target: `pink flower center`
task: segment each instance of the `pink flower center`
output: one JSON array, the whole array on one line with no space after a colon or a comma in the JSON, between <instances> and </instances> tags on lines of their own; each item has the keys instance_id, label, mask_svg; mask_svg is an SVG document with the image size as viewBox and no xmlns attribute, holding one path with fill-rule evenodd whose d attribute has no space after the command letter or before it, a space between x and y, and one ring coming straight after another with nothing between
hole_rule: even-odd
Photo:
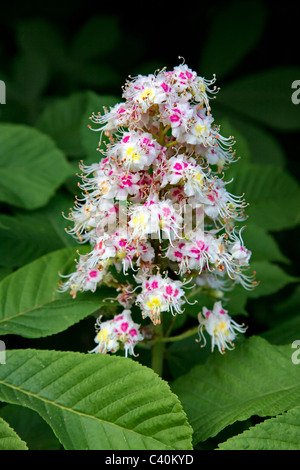
<instances>
[{"instance_id":1,"label":"pink flower center","mask_svg":"<svg viewBox=\"0 0 300 470\"><path fill-rule=\"evenodd\" d=\"M123 319L123 315L120 315L116 317L113 319L116 321L122 320Z\"/></svg>"},{"instance_id":2,"label":"pink flower center","mask_svg":"<svg viewBox=\"0 0 300 470\"><path fill-rule=\"evenodd\" d=\"M174 123L174 122L178 122L180 119L180 117L178 115L174 114L170 116L170 121Z\"/></svg>"},{"instance_id":3,"label":"pink flower center","mask_svg":"<svg viewBox=\"0 0 300 470\"><path fill-rule=\"evenodd\" d=\"M178 171L178 170L182 170L183 167L182 166L180 163L176 163L174 166L174 169Z\"/></svg>"},{"instance_id":4,"label":"pink flower center","mask_svg":"<svg viewBox=\"0 0 300 470\"><path fill-rule=\"evenodd\" d=\"M94 271L90 271L89 275L92 279L93 278L97 277L98 273L98 271L96 270L92 270Z\"/></svg>"},{"instance_id":5,"label":"pink flower center","mask_svg":"<svg viewBox=\"0 0 300 470\"><path fill-rule=\"evenodd\" d=\"M120 328L122 332L126 332L128 328L129 324L126 322L125 322L121 324Z\"/></svg>"},{"instance_id":6,"label":"pink flower center","mask_svg":"<svg viewBox=\"0 0 300 470\"><path fill-rule=\"evenodd\" d=\"M166 286L166 292L168 295L172 295L173 292L173 288L170 286Z\"/></svg>"},{"instance_id":7,"label":"pink flower center","mask_svg":"<svg viewBox=\"0 0 300 470\"><path fill-rule=\"evenodd\" d=\"M132 328L134 329L132 329L129 331L129 335L132 337L137 336L137 332L136 329Z\"/></svg>"},{"instance_id":8,"label":"pink flower center","mask_svg":"<svg viewBox=\"0 0 300 470\"><path fill-rule=\"evenodd\" d=\"M165 207L164 209L163 207L163 212L166 217L170 216L171 212L171 210L169 208Z\"/></svg>"}]
</instances>

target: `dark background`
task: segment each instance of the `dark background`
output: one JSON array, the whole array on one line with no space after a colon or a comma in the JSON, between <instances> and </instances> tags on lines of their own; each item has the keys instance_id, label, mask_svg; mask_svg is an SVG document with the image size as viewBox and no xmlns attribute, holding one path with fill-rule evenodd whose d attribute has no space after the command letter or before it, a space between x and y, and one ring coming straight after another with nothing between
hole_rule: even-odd
<instances>
[{"instance_id":1,"label":"dark background","mask_svg":"<svg viewBox=\"0 0 300 470\"><path fill-rule=\"evenodd\" d=\"M17 36L17 29L20 22L37 18L43 18L53 25L62 37L67 49L75 35L88 20L96 16L111 15L118 19L120 38L120 42L113 54L108 54L100 60L106 64L112 64L118 73L118 78L99 86L96 79L86 70L87 82L71 80L62 74L52 81L43 92L46 97L69 94L73 91L88 88L100 93L110 93L120 96L122 87L128 75L153 71L164 66L171 68L179 64L178 56L182 56L189 67L195 70L201 75L199 68L199 61L213 18L220 11L232 3L218 0L211 2L121 2L117 3L103 2L90 3L83 0L75 0L71 2L53 1L49 2L31 1L15 1L1 2L0 27L0 77L5 80L13 74L14 62L20 52L20 47ZM235 68L218 83L221 88L229 81L257 71L269 69L273 67L299 65L299 29L300 7L296 2L277 2L261 0L266 10L266 18L264 31L255 47L245 56ZM299 178L300 174L296 149L298 136L294 132L282 133L276 134L288 153L288 165ZM257 2L249 3L251 8L255 10ZM18 120L26 119L19 114ZM294 160L295 164L290 165L290 160ZM254 21L253 28L257 26ZM95 65L99 64L96 59Z\"/></svg>"},{"instance_id":2,"label":"dark background","mask_svg":"<svg viewBox=\"0 0 300 470\"><path fill-rule=\"evenodd\" d=\"M15 35L15 27L21 19L43 17L58 28L68 43L87 19L99 15L112 15L118 17L122 39L122 44L116 57L110 57L109 60L118 61L125 74L124 79L132 70L132 66L148 61L161 62L170 67L177 65L179 55L184 57L188 66L197 70L202 47L212 19L217 12L231 3L219 0L211 2L154 2L122 2L116 3L102 2L90 3L83 0L75 0L71 2L50 1L46 3L35 0L31 2L19 1L1 2L0 32L1 44L1 68L6 68L12 58L18 51ZM300 6L295 2L277 2L262 0L267 9L267 19L264 33L256 47L235 72L236 76L277 65L299 64L299 20Z\"/></svg>"}]
</instances>

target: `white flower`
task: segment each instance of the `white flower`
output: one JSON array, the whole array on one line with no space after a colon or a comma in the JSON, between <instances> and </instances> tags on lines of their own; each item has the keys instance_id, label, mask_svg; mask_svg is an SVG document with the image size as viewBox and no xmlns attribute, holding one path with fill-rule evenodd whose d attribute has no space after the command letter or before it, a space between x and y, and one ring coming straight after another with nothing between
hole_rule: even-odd
<instances>
[{"instance_id":1,"label":"white flower","mask_svg":"<svg viewBox=\"0 0 300 470\"><path fill-rule=\"evenodd\" d=\"M200 274L203 269L212 270L210 269L215 269L215 263L217 263L219 259L221 240L216 238L209 233L205 233L201 230L192 233L190 239L186 240L177 240L174 244L174 246L170 246L167 251L166 256L170 259L179 263L179 272L182 273L193 270L197 270Z\"/></svg>"},{"instance_id":2,"label":"white flower","mask_svg":"<svg viewBox=\"0 0 300 470\"><path fill-rule=\"evenodd\" d=\"M146 76L130 77L123 88L123 102L104 110L104 115L94 114L91 119L101 133L108 137L105 150L99 148L102 157L99 162L87 166L80 164L82 183L78 185L82 192L69 216L74 226L66 231L83 243L90 243L91 249L87 255L79 256L75 272L69 275L61 287L62 292L69 289L74 298L78 291L94 290L102 284L113 285L117 287L117 300L125 309L121 316L99 324L95 352L112 352L123 346L126 354L134 354L134 345L141 337L137 325L133 323L129 311L134 301L140 307L143 318L150 318L154 325L160 323L162 311L174 315L182 313L184 303L189 303L183 290L187 282L180 277L188 272L196 281L200 290L208 291L217 299L224 299L224 292L239 282L245 289L252 289L255 284L252 277L246 276L244 269L248 267L251 253L244 245L240 232L236 233L236 221L244 220L245 201L242 196L235 196L227 191L221 170L234 160L233 138L221 135L212 115L209 100L218 90L214 85L216 79L206 80L183 63L169 71L165 69ZM231 319L217 301L211 313L205 307L199 318L199 331L202 336L205 329L212 339L212 350L216 345L221 352L230 347L237 331L245 331ZM133 275L137 285L126 287L112 276L115 270L122 275ZM164 269L170 269L168 278Z\"/></svg>"},{"instance_id":3,"label":"white flower","mask_svg":"<svg viewBox=\"0 0 300 470\"><path fill-rule=\"evenodd\" d=\"M134 355L134 348L137 342L143 341L144 337L139 329L140 325L132 321L131 312L129 309L125 309L120 315L116 315L112 320L101 322L101 316L97 323L98 331L94 340L98 344L91 352L106 354L108 352L114 353L122 346L125 351L125 356Z\"/></svg>"},{"instance_id":4,"label":"white flower","mask_svg":"<svg viewBox=\"0 0 300 470\"><path fill-rule=\"evenodd\" d=\"M239 265L243 265L247 266L249 263L250 257L251 259L252 252L245 247L243 240L241 235L242 231L245 227L242 227L240 230L238 235L237 235L233 232L234 233L230 236L232 237L234 241L233 242L229 244L228 250L234 259Z\"/></svg>"},{"instance_id":5,"label":"white flower","mask_svg":"<svg viewBox=\"0 0 300 470\"><path fill-rule=\"evenodd\" d=\"M129 225L133 230L133 238L137 237L143 239L146 235L160 240L165 237L171 241L173 239L180 236L180 232L182 225L181 206L168 199L159 201L154 195L153 199L150 195L145 204L141 205L135 205L130 211L130 218Z\"/></svg>"},{"instance_id":6,"label":"white flower","mask_svg":"<svg viewBox=\"0 0 300 470\"><path fill-rule=\"evenodd\" d=\"M205 213L212 219L219 219L224 221L230 221L230 219L241 221L245 219L244 210L246 206L243 196L234 196L226 190L224 181L220 179L212 179L209 189L206 193L203 199Z\"/></svg>"},{"instance_id":7,"label":"white flower","mask_svg":"<svg viewBox=\"0 0 300 470\"><path fill-rule=\"evenodd\" d=\"M107 155L110 160L118 162L125 170L134 172L142 170L149 167L153 162L155 158L157 158L162 150L162 146L157 143L153 138L152 134L146 132L134 131L123 132L122 137L119 141L115 143L108 148Z\"/></svg>"},{"instance_id":8,"label":"white flower","mask_svg":"<svg viewBox=\"0 0 300 470\"><path fill-rule=\"evenodd\" d=\"M128 102L133 104L139 107L144 114L153 104L161 103L166 100L166 94L164 89L157 81L155 76L151 74L147 76L138 75L137 78L127 83L124 89L123 96Z\"/></svg>"},{"instance_id":9,"label":"white flower","mask_svg":"<svg viewBox=\"0 0 300 470\"><path fill-rule=\"evenodd\" d=\"M94 340L97 345L94 349L89 352L91 353L100 353L105 354L108 352L116 352L119 348L118 337L115 331L113 321L109 320L101 323L98 320L97 325L99 326L99 330L95 336Z\"/></svg>"},{"instance_id":10,"label":"white flower","mask_svg":"<svg viewBox=\"0 0 300 470\"><path fill-rule=\"evenodd\" d=\"M246 330L246 326L237 324L229 315L226 310L224 310L220 301L218 301L213 305L213 310L208 310L205 306L198 316L199 324L199 338L204 340L204 347L206 344L206 339L204 335L204 329L211 337L211 350L213 351L216 345L220 353L224 353L226 349L233 349L234 347L233 341L234 341L237 332L244 333Z\"/></svg>"},{"instance_id":11,"label":"white flower","mask_svg":"<svg viewBox=\"0 0 300 470\"><path fill-rule=\"evenodd\" d=\"M106 269L109 264L109 260L107 259L99 260L98 264L96 264L93 259L93 263L90 262L89 255L80 255L76 267L76 271L69 275L60 275L64 278L68 278L67 281L60 285L60 291L63 292L70 290L70 293L74 299L78 291L95 291L98 285L102 282L103 278L107 275L107 269Z\"/></svg>"},{"instance_id":12,"label":"white flower","mask_svg":"<svg viewBox=\"0 0 300 470\"><path fill-rule=\"evenodd\" d=\"M143 317L150 317L151 320L155 325L160 323L160 313L164 311L170 311L174 316L178 313L182 313L182 305L185 303L186 299L184 295L183 285L181 281L174 281L167 277L163 278L159 273L148 278L144 278L142 282L142 292L138 295L136 300L138 305L141 306Z\"/></svg>"},{"instance_id":13,"label":"white flower","mask_svg":"<svg viewBox=\"0 0 300 470\"><path fill-rule=\"evenodd\" d=\"M90 127L91 129L96 131L100 130L103 132L108 132L112 133L117 131L118 128L124 126L126 128L131 117L132 112L130 108L126 103L119 103L114 106L110 107L110 111L104 109L105 113L101 116L100 112L96 115L94 112L90 118L93 123L99 124L102 126L98 129L94 129Z\"/></svg>"},{"instance_id":14,"label":"white flower","mask_svg":"<svg viewBox=\"0 0 300 470\"><path fill-rule=\"evenodd\" d=\"M199 202L203 202L209 189L209 180L202 168L193 157L187 158L187 156L183 154L179 154L170 158L168 162L168 167L163 175L162 186L169 184L173 185L180 184L184 184L184 194L189 197L196 195Z\"/></svg>"},{"instance_id":15,"label":"white flower","mask_svg":"<svg viewBox=\"0 0 300 470\"><path fill-rule=\"evenodd\" d=\"M168 102L160 107L160 118L162 123L166 126L170 126L172 129L172 135L176 138L177 142L182 140L182 136L186 133L188 129L190 124L190 120L193 115L193 111L189 103L185 101L178 101L172 102Z\"/></svg>"},{"instance_id":16,"label":"white flower","mask_svg":"<svg viewBox=\"0 0 300 470\"><path fill-rule=\"evenodd\" d=\"M206 114L206 109L204 108L202 109L197 106L194 106L193 111L193 116L192 123L189 128L188 132L182 137L188 144L209 146L213 146L214 133L211 126L213 121L212 114Z\"/></svg>"}]
</instances>

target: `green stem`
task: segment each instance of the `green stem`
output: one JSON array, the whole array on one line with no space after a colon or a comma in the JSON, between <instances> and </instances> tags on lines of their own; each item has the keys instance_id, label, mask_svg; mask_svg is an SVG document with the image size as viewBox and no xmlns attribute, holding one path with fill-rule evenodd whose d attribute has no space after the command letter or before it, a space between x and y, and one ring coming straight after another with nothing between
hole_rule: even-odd
<instances>
[{"instance_id":1,"label":"green stem","mask_svg":"<svg viewBox=\"0 0 300 470\"><path fill-rule=\"evenodd\" d=\"M159 340L163 343L170 342L174 342L179 341L186 338L194 335L198 333L199 327L200 326L197 326L179 335L171 337L163 337Z\"/></svg>"},{"instance_id":2,"label":"green stem","mask_svg":"<svg viewBox=\"0 0 300 470\"><path fill-rule=\"evenodd\" d=\"M177 145L178 143L178 141L173 141L171 142L170 142L164 146L167 147L167 148L173 146L173 145Z\"/></svg>"},{"instance_id":3,"label":"green stem","mask_svg":"<svg viewBox=\"0 0 300 470\"><path fill-rule=\"evenodd\" d=\"M162 336L156 337L156 341L152 340L144 343L139 343L139 347L146 348L152 347L152 351L153 353L153 349L156 345L164 343L180 341L181 340L197 334L199 330L199 326L190 329L183 333L179 335L169 337L167 336ZM155 354L156 356L156 351Z\"/></svg>"},{"instance_id":4,"label":"green stem","mask_svg":"<svg viewBox=\"0 0 300 470\"><path fill-rule=\"evenodd\" d=\"M156 326L155 331L155 337L156 339L152 347L152 359L151 366L154 371L155 372L160 376L162 377L163 369L164 352L163 331L163 326L164 325L160 324Z\"/></svg>"}]
</instances>

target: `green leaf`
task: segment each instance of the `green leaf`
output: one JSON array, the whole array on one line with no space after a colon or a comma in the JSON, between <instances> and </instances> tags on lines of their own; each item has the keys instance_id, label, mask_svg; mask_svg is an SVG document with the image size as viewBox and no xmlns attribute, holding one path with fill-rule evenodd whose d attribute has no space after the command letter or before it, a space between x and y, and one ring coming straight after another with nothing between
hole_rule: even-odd
<instances>
[{"instance_id":1,"label":"green leaf","mask_svg":"<svg viewBox=\"0 0 300 470\"><path fill-rule=\"evenodd\" d=\"M76 92L67 97L61 98L54 101L46 107L40 116L36 124L37 128L46 134L47 134L55 141L57 146L68 156L75 157L80 157L84 155L84 150L81 143L80 134L80 128L82 116L86 108L86 104L88 97L88 92Z\"/></svg>"},{"instance_id":2,"label":"green leaf","mask_svg":"<svg viewBox=\"0 0 300 470\"><path fill-rule=\"evenodd\" d=\"M0 269L0 281L5 277L12 272L12 268L2 267Z\"/></svg>"},{"instance_id":3,"label":"green leaf","mask_svg":"<svg viewBox=\"0 0 300 470\"><path fill-rule=\"evenodd\" d=\"M300 75L300 67L296 66L289 67L278 67L269 69L251 74L239 79L234 80L223 86L221 91L218 95L218 103L225 107L230 111L234 111L242 117L247 117L272 129L280 131L296 131L300 129L300 107L292 102L292 95L293 93L292 84Z\"/></svg>"},{"instance_id":4,"label":"green leaf","mask_svg":"<svg viewBox=\"0 0 300 470\"><path fill-rule=\"evenodd\" d=\"M112 15L102 15L100 16L93 16L86 21L74 38L71 48L71 54L77 61L81 59L95 59L95 58L109 53L118 45L121 38L118 18Z\"/></svg>"},{"instance_id":5,"label":"green leaf","mask_svg":"<svg viewBox=\"0 0 300 470\"><path fill-rule=\"evenodd\" d=\"M249 144L241 132L237 128L236 126L232 124L232 120L231 120L226 117L219 120L217 123L221 125L220 129L223 136L226 137L233 136L235 143L233 149L235 152L235 156L240 159L239 166L244 165L251 162L251 153Z\"/></svg>"},{"instance_id":6,"label":"green leaf","mask_svg":"<svg viewBox=\"0 0 300 470\"><path fill-rule=\"evenodd\" d=\"M290 260L282 253L279 246L274 237L263 228L250 221L245 229L242 233L242 236L246 247L252 251L251 262L256 261L272 261L290 264Z\"/></svg>"},{"instance_id":7,"label":"green leaf","mask_svg":"<svg viewBox=\"0 0 300 470\"><path fill-rule=\"evenodd\" d=\"M6 124L0 124L0 177L1 181L0 196L0 201L8 203L26 209L35 209L44 206L71 173L71 167L66 160L64 156L51 139L36 129L24 125Z\"/></svg>"},{"instance_id":8,"label":"green leaf","mask_svg":"<svg viewBox=\"0 0 300 470\"><path fill-rule=\"evenodd\" d=\"M251 156L251 162L258 164L270 164L276 167L284 168L286 163L286 157L285 152L281 144L280 140L275 137L273 133L269 132L259 124L257 126L248 120L235 119L231 114L228 118L228 110L226 109L225 113L229 121L241 134L248 145ZM241 152L241 162L244 162L244 156ZM237 135L237 142L238 144L239 135Z\"/></svg>"},{"instance_id":9,"label":"green leaf","mask_svg":"<svg viewBox=\"0 0 300 470\"><path fill-rule=\"evenodd\" d=\"M217 74L217 78L223 77L230 73L253 48L257 43L261 37L264 29L266 17L266 11L261 1L247 1L240 2L235 1L220 7L218 11L213 15L211 22L211 26L203 46L199 69L203 75L213 72Z\"/></svg>"},{"instance_id":10,"label":"green leaf","mask_svg":"<svg viewBox=\"0 0 300 470\"><path fill-rule=\"evenodd\" d=\"M225 294L225 299L224 303L226 310L228 310L230 316L239 315L247 315L246 307L250 290L249 291L245 289L240 285L236 285L233 290Z\"/></svg>"},{"instance_id":11,"label":"green leaf","mask_svg":"<svg viewBox=\"0 0 300 470\"><path fill-rule=\"evenodd\" d=\"M296 311L295 309L294 312L295 317L291 317L282 321L277 323L274 327L271 327L260 335L271 343L274 344L292 344L295 338L300 338L300 327L299 304ZM291 313L287 309L286 314L288 315Z\"/></svg>"},{"instance_id":12,"label":"green leaf","mask_svg":"<svg viewBox=\"0 0 300 470\"><path fill-rule=\"evenodd\" d=\"M26 443L23 441L21 439L9 425L9 424L0 417L0 450L26 450L28 449Z\"/></svg>"},{"instance_id":13,"label":"green leaf","mask_svg":"<svg viewBox=\"0 0 300 470\"><path fill-rule=\"evenodd\" d=\"M67 155L74 158L83 157L90 154L94 156L94 161L99 160L100 156L96 151L101 133L92 131L87 127L91 123L89 119L93 112L103 112L103 106L108 106L113 105L118 102L117 98L109 95L99 95L90 91L76 92L65 98L61 98L46 107L37 122L37 127L44 132L51 136L59 148L64 151Z\"/></svg>"},{"instance_id":14,"label":"green leaf","mask_svg":"<svg viewBox=\"0 0 300 470\"><path fill-rule=\"evenodd\" d=\"M248 165L240 165L237 163L230 168L226 174L226 180L228 181L233 178L232 182L228 184L227 188L230 193L237 195L245 194L245 200L251 205L245 209L249 221L267 230L274 231L278 231L294 227L300 223L300 188L298 182L290 173L272 165L260 165L256 164Z\"/></svg>"},{"instance_id":15,"label":"green leaf","mask_svg":"<svg viewBox=\"0 0 300 470\"><path fill-rule=\"evenodd\" d=\"M73 205L73 201L61 194L57 193L51 200L49 204L43 208L35 211L25 212L17 212L13 215L0 215L0 236L1 240L0 249L0 265L7 267L18 267L33 261L46 253L68 246L76 245L76 240L69 235L65 233L64 227L67 227L67 222L62 215L62 211L68 213L69 208Z\"/></svg>"},{"instance_id":16,"label":"green leaf","mask_svg":"<svg viewBox=\"0 0 300 470\"><path fill-rule=\"evenodd\" d=\"M166 450L191 449L191 429L187 422L186 416L178 399L170 390L169 386L151 370L128 358L104 355L85 355L81 353L33 350L7 351L7 365L0 368L0 399L6 402L20 404L38 412L49 424L66 450Z\"/></svg>"},{"instance_id":17,"label":"green leaf","mask_svg":"<svg viewBox=\"0 0 300 470\"><path fill-rule=\"evenodd\" d=\"M30 338L42 337L63 331L103 306L103 299L113 296L114 290L104 287L95 293L83 293L78 295L76 299L72 299L69 293L61 293L57 291L60 280L59 271L63 274L69 274L75 270L74 260L76 256L75 247L70 247L50 253L38 259L7 276L0 283L0 334L15 334ZM84 253L86 248L81 247L79 252Z\"/></svg>"},{"instance_id":18,"label":"green leaf","mask_svg":"<svg viewBox=\"0 0 300 470\"><path fill-rule=\"evenodd\" d=\"M29 450L55 450L60 448L60 444L53 433L52 429L48 425L40 416L39 414L27 408L21 406L8 404L0 409L0 416L8 422L11 427L15 430L22 440L26 442Z\"/></svg>"},{"instance_id":19,"label":"green leaf","mask_svg":"<svg viewBox=\"0 0 300 470\"><path fill-rule=\"evenodd\" d=\"M222 450L300 450L300 407L296 407L283 414L271 419L268 419L244 432L227 440L226 442L219 444L218 448Z\"/></svg>"},{"instance_id":20,"label":"green leaf","mask_svg":"<svg viewBox=\"0 0 300 470\"><path fill-rule=\"evenodd\" d=\"M251 263L251 269L256 272L256 281L260 282L254 289L248 292L248 298L257 298L268 295L274 294L287 285L291 283L298 282L300 278L297 278L288 274L282 269L278 266L274 264L264 261L257 261Z\"/></svg>"},{"instance_id":21,"label":"green leaf","mask_svg":"<svg viewBox=\"0 0 300 470\"><path fill-rule=\"evenodd\" d=\"M19 101L19 104L23 103L28 106L32 106L32 101L38 99L47 87L49 80L49 72L47 59L44 56L33 51L27 51L20 54L13 60L13 80L9 87L13 92L13 97Z\"/></svg>"},{"instance_id":22,"label":"green leaf","mask_svg":"<svg viewBox=\"0 0 300 470\"><path fill-rule=\"evenodd\" d=\"M283 316L286 318L287 314L289 316L294 313L298 311L300 308L300 285L299 283L289 297L282 300L277 304L275 306L275 312L280 315L278 316Z\"/></svg>"},{"instance_id":23,"label":"green leaf","mask_svg":"<svg viewBox=\"0 0 300 470\"><path fill-rule=\"evenodd\" d=\"M171 388L179 398L188 417L189 422L194 430L194 442L203 441L218 434L221 430L237 421L243 421L254 415L263 416L274 416L299 405L300 395L299 369L291 360L293 350L290 345L286 346L277 346L271 345L264 339L253 336L236 347L234 351L229 352L225 355L220 355L216 350L204 365L195 366L188 374L179 378L173 383Z\"/></svg>"},{"instance_id":24,"label":"green leaf","mask_svg":"<svg viewBox=\"0 0 300 470\"><path fill-rule=\"evenodd\" d=\"M31 52L38 54L46 58L51 64L51 69L62 67L65 60L65 46L60 31L55 28L52 24L43 18L28 18L16 21L16 40L20 49L26 53Z\"/></svg>"}]
</instances>

